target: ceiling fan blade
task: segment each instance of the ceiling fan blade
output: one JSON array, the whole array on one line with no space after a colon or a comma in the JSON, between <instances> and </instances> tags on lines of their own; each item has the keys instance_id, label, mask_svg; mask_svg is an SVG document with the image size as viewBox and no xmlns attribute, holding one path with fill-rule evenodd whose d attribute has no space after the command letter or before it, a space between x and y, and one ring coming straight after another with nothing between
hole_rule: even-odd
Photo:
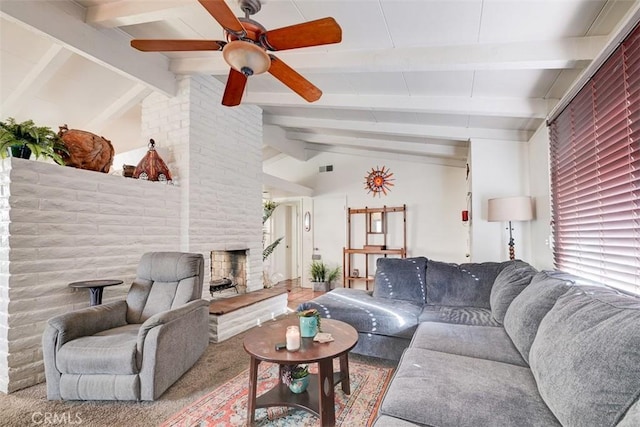
<instances>
[{"instance_id":1,"label":"ceiling fan blade","mask_svg":"<svg viewBox=\"0 0 640 427\"><path fill-rule=\"evenodd\" d=\"M261 40L266 48L270 50L282 50L337 43L341 42L342 38L342 32L341 28L333 18L329 17L268 31L262 35Z\"/></svg>"},{"instance_id":2,"label":"ceiling fan blade","mask_svg":"<svg viewBox=\"0 0 640 427\"><path fill-rule=\"evenodd\" d=\"M271 65L268 71L276 78L292 90L309 102L313 102L319 99L322 95L322 91L282 61L273 55L269 55L271 59Z\"/></svg>"},{"instance_id":3,"label":"ceiling fan blade","mask_svg":"<svg viewBox=\"0 0 640 427\"><path fill-rule=\"evenodd\" d=\"M200 3L224 29L232 33L239 34L245 34L245 29L233 12L227 5L224 0L199 0Z\"/></svg>"},{"instance_id":4,"label":"ceiling fan blade","mask_svg":"<svg viewBox=\"0 0 640 427\"><path fill-rule=\"evenodd\" d=\"M229 106L236 106L240 104L243 95L247 80L247 77L243 74L231 68L226 85L225 90L222 101L222 105Z\"/></svg>"},{"instance_id":5,"label":"ceiling fan blade","mask_svg":"<svg viewBox=\"0 0 640 427\"><path fill-rule=\"evenodd\" d=\"M222 41L208 40L180 40L158 39L153 40L149 39L135 39L131 41L131 46L141 51L149 52L162 51L221 51L226 43Z\"/></svg>"}]
</instances>

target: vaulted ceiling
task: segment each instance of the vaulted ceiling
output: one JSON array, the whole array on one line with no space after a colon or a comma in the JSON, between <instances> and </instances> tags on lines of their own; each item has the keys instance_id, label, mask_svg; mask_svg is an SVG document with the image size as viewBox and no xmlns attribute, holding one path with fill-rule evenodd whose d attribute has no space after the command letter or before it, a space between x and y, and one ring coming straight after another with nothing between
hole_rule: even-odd
<instances>
[{"instance_id":1,"label":"vaulted ceiling","mask_svg":"<svg viewBox=\"0 0 640 427\"><path fill-rule=\"evenodd\" d=\"M342 43L276 53L279 57L323 91L322 99L309 104L267 73L250 77L242 103L258 105L264 110L265 138L264 161L288 154L304 161L311 151L329 151L359 155L374 152L386 156L459 166L465 165L468 140L477 138L526 142L585 67L600 53L625 15L638 10L638 2L621 0L419 0L269 0L253 18L270 30L332 15L342 28ZM131 38L172 38L225 40L220 26L197 0L94 0L24 1L0 0L0 118L34 119L37 123L54 127L64 123L111 138L117 153L147 145L140 138L140 101L154 90L170 95L175 93L175 74L209 74L225 83L229 69L220 52L143 53L129 47ZM235 0L226 2L238 16L244 16Z\"/></svg>"}]
</instances>

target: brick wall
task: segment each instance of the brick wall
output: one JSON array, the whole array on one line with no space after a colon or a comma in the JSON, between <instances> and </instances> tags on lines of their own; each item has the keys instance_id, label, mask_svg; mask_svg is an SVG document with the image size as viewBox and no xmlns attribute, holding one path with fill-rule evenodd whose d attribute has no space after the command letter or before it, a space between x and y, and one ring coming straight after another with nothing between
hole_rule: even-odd
<instances>
[{"instance_id":1,"label":"brick wall","mask_svg":"<svg viewBox=\"0 0 640 427\"><path fill-rule=\"evenodd\" d=\"M247 272L247 291L262 289L262 110L255 106L221 107L220 102L225 86L211 76L194 76L180 78L178 96L171 98L158 94L150 95L142 104L142 131L145 140L151 138L171 152L169 159L164 159L172 170L181 171L175 176L183 190L183 232L180 245L186 250L203 253L205 258L205 280L210 281L210 251L248 249Z\"/></svg>"},{"instance_id":2,"label":"brick wall","mask_svg":"<svg viewBox=\"0 0 640 427\"><path fill-rule=\"evenodd\" d=\"M143 102L143 139L155 138L157 145L171 150L167 161L178 186L136 180L29 160L7 159L0 162L0 354L0 391L7 393L44 381L41 341L45 320L58 314L88 306L88 291L70 289L67 283L91 278L114 278L124 280L126 284L105 289L104 302L123 298L135 273L140 256L146 251L179 250L203 253L207 264L205 281L209 280L210 251L249 248L247 292L262 288L261 183L262 122L260 109L248 106L229 108L220 106L223 84L207 75L180 79L180 93L172 98L154 94Z\"/></svg>"},{"instance_id":3,"label":"brick wall","mask_svg":"<svg viewBox=\"0 0 640 427\"><path fill-rule=\"evenodd\" d=\"M0 275L0 295L2 302L0 349L1 361L5 363L0 376L0 389L9 392L44 381L41 336L47 319L61 313L87 306L89 299L88 290L70 290L68 283L84 279L117 278L129 283L135 276L136 267L141 255L149 250L178 250L177 240L180 233L180 188L39 162L19 159L6 159L1 162L2 192L2 258ZM122 285L105 289L104 302L125 296L128 286Z\"/></svg>"}]
</instances>

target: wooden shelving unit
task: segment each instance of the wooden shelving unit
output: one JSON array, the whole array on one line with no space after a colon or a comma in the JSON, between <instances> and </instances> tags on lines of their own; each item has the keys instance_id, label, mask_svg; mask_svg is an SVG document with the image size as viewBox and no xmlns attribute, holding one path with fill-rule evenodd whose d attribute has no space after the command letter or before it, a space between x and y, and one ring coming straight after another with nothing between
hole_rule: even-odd
<instances>
[{"instance_id":1,"label":"wooden shelving unit","mask_svg":"<svg viewBox=\"0 0 640 427\"><path fill-rule=\"evenodd\" d=\"M370 275L370 256L399 256L404 259L407 255L406 240L406 205L398 207L362 208L348 208L347 217L348 232L347 237L347 247L343 248L343 274L344 286L350 288L355 281L365 282L365 288L369 290L369 283L374 281L373 271ZM402 246L398 248L388 248L387 244L389 231L388 222L390 214L402 215ZM356 215L364 215L365 233L363 248L356 248L352 246L352 234L355 230L352 218ZM364 255L364 275L360 274L356 277L352 273L353 257L357 255ZM374 238L378 239L377 244L371 244Z\"/></svg>"}]
</instances>

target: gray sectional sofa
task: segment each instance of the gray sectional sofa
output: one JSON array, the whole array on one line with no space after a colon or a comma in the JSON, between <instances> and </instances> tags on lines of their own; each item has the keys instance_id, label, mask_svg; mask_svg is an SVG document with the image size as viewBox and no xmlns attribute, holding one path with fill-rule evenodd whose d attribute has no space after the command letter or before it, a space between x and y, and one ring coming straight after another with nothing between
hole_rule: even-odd
<instances>
[{"instance_id":1,"label":"gray sectional sofa","mask_svg":"<svg viewBox=\"0 0 640 427\"><path fill-rule=\"evenodd\" d=\"M640 426L640 298L624 294L603 285L586 284L577 277L562 272L538 271L525 262L450 264L420 258L378 259L374 291L339 288L305 303L302 308L317 308L322 316L345 321L358 329L359 341L354 351L362 354L400 360L380 407L375 427L414 425L433 426Z\"/></svg>"}]
</instances>

